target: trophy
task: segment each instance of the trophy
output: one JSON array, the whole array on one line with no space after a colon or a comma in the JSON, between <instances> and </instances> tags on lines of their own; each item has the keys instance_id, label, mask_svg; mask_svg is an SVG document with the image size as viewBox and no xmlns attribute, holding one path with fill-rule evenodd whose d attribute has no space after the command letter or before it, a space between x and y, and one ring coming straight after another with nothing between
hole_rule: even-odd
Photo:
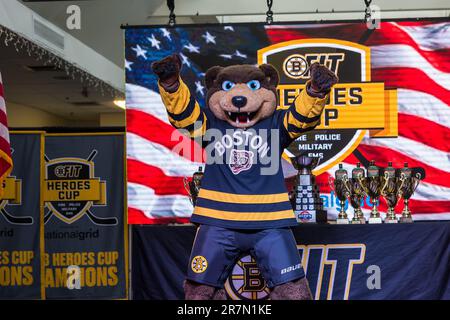
<instances>
[{"instance_id":1,"label":"trophy","mask_svg":"<svg viewBox=\"0 0 450 320\"><path fill-rule=\"evenodd\" d=\"M385 223L398 223L398 221L394 211L394 209L398 201L398 195L399 185L398 180L396 177L396 170L392 166L392 162L388 162L388 167L384 169L383 184L381 193L385 199L388 206L387 215L386 213Z\"/></svg>"},{"instance_id":2,"label":"trophy","mask_svg":"<svg viewBox=\"0 0 450 320\"><path fill-rule=\"evenodd\" d=\"M187 177L184 177L183 180L184 186L187 192L188 192L189 198L193 206L195 206L196 202L199 192L201 184L201 180L204 174L201 166L200 166L197 172L193 173L193 177L191 182Z\"/></svg>"},{"instance_id":3,"label":"trophy","mask_svg":"<svg viewBox=\"0 0 450 320\"><path fill-rule=\"evenodd\" d=\"M377 224L383 222L378 209L379 202L379 198L381 194L382 181L382 177L380 177L380 169L375 165L375 161L372 160L369 165L367 169L367 177L361 180L361 181L368 196L369 196L373 206L370 215L368 222L370 224Z\"/></svg>"},{"instance_id":4,"label":"trophy","mask_svg":"<svg viewBox=\"0 0 450 320\"><path fill-rule=\"evenodd\" d=\"M349 224L347 213L345 211L345 205L346 199L350 196L351 192L347 171L344 169L342 164L339 164L339 169L335 173L335 178L333 182L331 177L329 177L329 184L332 190L335 192L336 196L340 202L340 211L336 223L339 224Z\"/></svg>"},{"instance_id":5,"label":"trophy","mask_svg":"<svg viewBox=\"0 0 450 320\"><path fill-rule=\"evenodd\" d=\"M366 190L362 182L364 178L365 174L364 169L360 167L360 163L357 163L357 167L352 170L352 178L349 179L349 183L351 192L350 197L350 203L354 210L354 215L351 221L352 224L365 224L366 222L364 215L361 208L361 202L363 198L366 194Z\"/></svg>"},{"instance_id":6,"label":"trophy","mask_svg":"<svg viewBox=\"0 0 450 320\"><path fill-rule=\"evenodd\" d=\"M402 212L402 215L399 221L402 223L412 223L413 219L408 204L411 197L417 188L419 184L422 177L420 173L416 173L414 177L412 174L412 170L408 167L408 162L404 162L404 167L399 170L399 175L398 180L400 181L400 185L398 188L398 196L403 199L404 204L404 208Z\"/></svg>"},{"instance_id":7,"label":"trophy","mask_svg":"<svg viewBox=\"0 0 450 320\"><path fill-rule=\"evenodd\" d=\"M323 202L320 196L319 189L315 182L315 177L312 173L312 169L316 167L319 161L319 158L313 158L302 155L294 157L291 157L292 164L298 171L295 182L294 190L290 194L290 200L293 207L297 222L327 222L327 213L323 208Z\"/></svg>"}]
</instances>

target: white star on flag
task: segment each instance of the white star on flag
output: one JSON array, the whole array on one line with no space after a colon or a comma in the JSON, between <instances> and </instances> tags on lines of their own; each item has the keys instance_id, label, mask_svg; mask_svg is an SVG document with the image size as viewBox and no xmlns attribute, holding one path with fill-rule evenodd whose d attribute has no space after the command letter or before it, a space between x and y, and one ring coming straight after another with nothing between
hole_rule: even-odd
<instances>
[{"instance_id":1,"label":"white star on flag","mask_svg":"<svg viewBox=\"0 0 450 320\"><path fill-rule=\"evenodd\" d=\"M142 56L145 60L146 58L146 53L147 51L142 49L139 45L136 45L136 47L132 47L131 49L136 52L136 57Z\"/></svg>"},{"instance_id":2,"label":"white star on flag","mask_svg":"<svg viewBox=\"0 0 450 320\"><path fill-rule=\"evenodd\" d=\"M191 66L190 62L189 62L187 57L182 53L179 53L182 59L182 63L185 64L189 67Z\"/></svg>"},{"instance_id":3,"label":"white star on flag","mask_svg":"<svg viewBox=\"0 0 450 320\"><path fill-rule=\"evenodd\" d=\"M244 58L244 59L247 58L247 55L239 52L237 49L234 54L239 57Z\"/></svg>"},{"instance_id":4,"label":"white star on flag","mask_svg":"<svg viewBox=\"0 0 450 320\"><path fill-rule=\"evenodd\" d=\"M206 40L206 43L212 43L216 44L215 39L216 37L212 35L208 32L207 32L201 36Z\"/></svg>"},{"instance_id":5,"label":"white star on flag","mask_svg":"<svg viewBox=\"0 0 450 320\"><path fill-rule=\"evenodd\" d=\"M160 29L163 34L163 36L167 38L171 41L171 39L170 32L165 28L160 28Z\"/></svg>"},{"instance_id":6,"label":"white star on flag","mask_svg":"<svg viewBox=\"0 0 450 320\"><path fill-rule=\"evenodd\" d=\"M195 46L191 43L188 43L190 44L184 46L184 48L188 49L190 53L191 52L200 53L199 49L200 48Z\"/></svg>"},{"instance_id":7,"label":"white star on flag","mask_svg":"<svg viewBox=\"0 0 450 320\"><path fill-rule=\"evenodd\" d=\"M231 26L224 26L224 30L234 31L234 28Z\"/></svg>"},{"instance_id":8,"label":"white star on flag","mask_svg":"<svg viewBox=\"0 0 450 320\"><path fill-rule=\"evenodd\" d=\"M146 38L151 42L151 46L157 48L155 49L160 50L160 45L159 47L160 41L155 38L154 34L152 34L151 37L152 38L148 37Z\"/></svg>"},{"instance_id":9,"label":"white star on flag","mask_svg":"<svg viewBox=\"0 0 450 320\"><path fill-rule=\"evenodd\" d=\"M125 61L125 69L129 70L130 71L132 70L131 65L134 63L126 60Z\"/></svg>"},{"instance_id":10,"label":"white star on flag","mask_svg":"<svg viewBox=\"0 0 450 320\"><path fill-rule=\"evenodd\" d=\"M196 88L196 92L199 92L202 96L204 95L203 91L204 87L201 83L201 81L196 81L195 84Z\"/></svg>"},{"instance_id":11,"label":"white star on flag","mask_svg":"<svg viewBox=\"0 0 450 320\"><path fill-rule=\"evenodd\" d=\"M228 54L220 54L219 56L225 59L232 59L232 55Z\"/></svg>"}]
</instances>

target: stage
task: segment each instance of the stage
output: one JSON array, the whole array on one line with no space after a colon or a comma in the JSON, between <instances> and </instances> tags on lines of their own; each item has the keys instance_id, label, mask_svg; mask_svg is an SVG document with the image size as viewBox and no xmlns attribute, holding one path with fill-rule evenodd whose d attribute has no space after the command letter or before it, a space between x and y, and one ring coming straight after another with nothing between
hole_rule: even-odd
<instances>
[{"instance_id":1,"label":"stage","mask_svg":"<svg viewBox=\"0 0 450 320\"><path fill-rule=\"evenodd\" d=\"M303 224L293 229L312 292L316 299L373 299L377 300L394 299L450 299L450 222L446 221L439 222L417 222L410 224L355 225ZM133 226L132 239L132 299L183 299L182 283L189 261L189 256L195 233L195 226L152 226ZM226 286L227 294L235 299L252 298L267 298L267 290L257 271L256 265L249 256L234 267L233 273Z\"/></svg>"}]
</instances>

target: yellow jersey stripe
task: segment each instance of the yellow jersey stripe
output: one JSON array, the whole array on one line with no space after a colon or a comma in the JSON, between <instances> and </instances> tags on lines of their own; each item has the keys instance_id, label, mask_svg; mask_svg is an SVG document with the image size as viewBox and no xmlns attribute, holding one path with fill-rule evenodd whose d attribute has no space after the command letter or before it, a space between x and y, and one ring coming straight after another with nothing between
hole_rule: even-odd
<instances>
[{"instance_id":1,"label":"yellow jersey stripe","mask_svg":"<svg viewBox=\"0 0 450 320\"><path fill-rule=\"evenodd\" d=\"M177 121L170 117L170 115L168 116L171 123L173 125L178 128L182 128L187 126L193 123L197 120L199 116L201 111L200 107L196 101L195 100L195 105L193 111L188 117L183 119L184 120ZM189 103L189 98L188 101Z\"/></svg>"},{"instance_id":2,"label":"yellow jersey stripe","mask_svg":"<svg viewBox=\"0 0 450 320\"><path fill-rule=\"evenodd\" d=\"M203 113L203 118L202 126L199 128L195 130L190 132L190 137L193 138L202 136L206 133L207 123L207 119L205 115Z\"/></svg>"},{"instance_id":3,"label":"yellow jersey stripe","mask_svg":"<svg viewBox=\"0 0 450 320\"><path fill-rule=\"evenodd\" d=\"M161 97L164 104L169 112L175 114L179 114L183 112L187 107L189 103L190 97L190 92L188 88L181 78L179 78L180 83L179 87L176 92L171 93L166 91L158 82L158 86Z\"/></svg>"},{"instance_id":4,"label":"yellow jersey stripe","mask_svg":"<svg viewBox=\"0 0 450 320\"><path fill-rule=\"evenodd\" d=\"M295 101L295 107L297 112L303 116L309 118L315 117L320 115L325 105L328 98L328 95L323 98L319 98L308 96L306 89L302 90L298 97Z\"/></svg>"},{"instance_id":5,"label":"yellow jersey stripe","mask_svg":"<svg viewBox=\"0 0 450 320\"><path fill-rule=\"evenodd\" d=\"M242 221L265 221L285 219L291 219L295 218L294 214L292 210L288 210L271 212L234 212L217 210L196 206L194 210L194 214L202 216L208 217L225 220Z\"/></svg>"},{"instance_id":6,"label":"yellow jersey stripe","mask_svg":"<svg viewBox=\"0 0 450 320\"><path fill-rule=\"evenodd\" d=\"M262 204L269 203L269 204L289 201L287 193L269 194L257 195L253 195L233 194L224 192L209 190L201 188L199 194L199 198L204 198L210 200L221 202L231 203L248 204Z\"/></svg>"}]
</instances>

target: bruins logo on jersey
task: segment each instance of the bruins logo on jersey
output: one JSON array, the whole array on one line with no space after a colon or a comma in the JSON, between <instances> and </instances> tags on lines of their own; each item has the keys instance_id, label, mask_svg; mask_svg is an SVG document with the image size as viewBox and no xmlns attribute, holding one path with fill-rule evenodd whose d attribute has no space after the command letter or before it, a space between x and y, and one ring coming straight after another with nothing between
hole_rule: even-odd
<instances>
[{"instance_id":1,"label":"bruins logo on jersey","mask_svg":"<svg viewBox=\"0 0 450 320\"><path fill-rule=\"evenodd\" d=\"M208 265L207 259L203 256L196 256L192 259L191 266L192 270L196 273L202 273L207 269Z\"/></svg>"},{"instance_id":2,"label":"bruins logo on jersey","mask_svg":"<svg viewBox=\"0 0 450 320\"><path fill-rule=\"evenodd\" d=\"M228 296L233 300L255 300L268 299L270 291L259 269L255 260L252 256L248 255L238 260L238 261L234 267L231 274L227 280L224 287Z\"/></svg>"},{"instance_id":3,"label":"bruins logo on jersey","mask_svg":"<svg viewBox=\"0 0 450 320\"><path fill-rule=\"evenodd\" d=\"M50 218L54 215L66 223L70 224L78 220L86 213L91 221L98 225L117 225L117 220L115 217L109 218L102 218L95 216L91 210L92 206L102 206L106 205L106 182L102 181L94 176L94 165L93 158L97 155L97 150L93 150L87 159L77 158L63 158L49 159L46 157L46 164L44 188L44 200L49 211L44 215L44 223L48 222Z\"/></svg>"}]
</instances>

